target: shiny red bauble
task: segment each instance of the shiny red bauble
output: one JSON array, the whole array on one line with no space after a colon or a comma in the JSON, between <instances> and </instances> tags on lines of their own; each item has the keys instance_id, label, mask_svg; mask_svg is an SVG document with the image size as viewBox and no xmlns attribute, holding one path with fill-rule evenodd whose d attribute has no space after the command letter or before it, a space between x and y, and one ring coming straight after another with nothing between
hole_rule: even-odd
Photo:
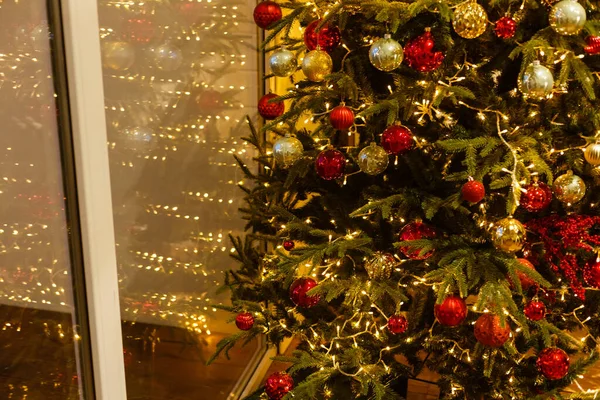
<instances>
[{"instance_id":1,"label":"shiny red bauble","mask_svg":"<svg viewBox=\"0 0 600 400\"><path fill-rule=\"evenodd\" d=\"M389 155L399 155L405 153L413 147L414 143L412 132L408 128L401 125L391 125L382 134L381 141L381 145Z\"/></svg>"},{"instance_id":2,"label":"shiny red bauble","mask_svg":"<svg viewBox=\"0 0 600 400\"><path fill-rule=\"evenodd\" d=\"M325 52L330 53L336 48L337 48L341 41L341 33L338 27L333 25L325 24L318 31L317 28L321 21L322 20L317 20L310 23L305 30L304 35L304 42L309 51L315 50L318 47Z\"/></svg>"},{"instance_id":3,"label":"shiny red bauble","mask_svg":"<svg viewBox=\"0 0 600 400\"><path fill-rule=\"evenodd\" d=\"M461 189L461 194L463 199L471 203L477 203L485 198L485 188L482 182L474 180L470 180L463 185Z\"/></svg>"},{"instance_id":4,"label":"shiny red bauble","mask_svg":"<svg viewBox=\"0 0 600 400\"><path fill-rule=\"evenodd\" d=\"M197 96L196 101L200 111L205 115L209 112L214 112L218 111L224 107L223 99L221 93L215 90L209 89L203 91Z\"/></svg>"},{"instance_id":5,"label":"shiny red bauble","mask_svg":"<svg viewBox=\"0 0 600 400\"><path fill-rule=\"evenodd\" d=\"M511 38L515 35L517 27L517 23L512 17L506 16L501 18L496 22L495 31L496 36L503 39L507 39Z\"/></svg>"},{"instance_id":6,"label":"shiny red bauble","mask_svg":"<svg viewBox=\"0 0 600 400\"><path fill-rule=\"evenodd\" d=\"M520 271L515 271L518 277L523 291L528 291L532 287L537 286L537 283L527 275ZM528 260L523 258L519 258L518 261L525 267L530 269L535 270L534 265Z\"/></svg>"},{"instance_id":7,"label":"shiny red bauble","mask_svg":"<svg viewBox=\"0 0 600 400\"><path fill-rule=\"evenodd\" d=\"M548 207L552 200L552 190L549 186L542 182L535 182L524 187L525 192L521 193L520 204L521 207L530 212L538 212Z\"/></svg>"},{"instance_id":8,"label":"shiny red bauble","mask_svg":"<svg viewBox=\"0 0 600 400\"><path fill-rule=\"evenodd\" d=\"M286 251L291 251L293 248L294 250L295 245L294 241L290 240L287 240L283 242L283 246Z\"/></svg>"},{"instance_id":9,"label":"shiny red bauble","mask_svg":"<svg viewBox=\"0 0 600 400\"><path fill-rule=\"evenodd\" d=\"M584 279L587 285L600 290L600 262L594 261L586 266L584 269Z\"/></svg>"},{"instance_id":10,"label":"shiny red bauble","mask_svg":"<svg viewBox=\"0 0 600 400\"><path fill-rule=\"evenodd\" d=\"M153 21L147 18L143 17L137 17L135 18L131 18L126 21L124 37L125 41L140 43L148 43L155 37L156 33L156 27Z\"/></svg>"},{"instance_id":11,"label":"shiny red bauble","mask_svg":"<svg viewBox=\"0 0 600 400\"><path fill-rule=\"evenodd\" d=\"M435 44L432 33L427 31L422 35L417 37L407 42L404 48L404 58L410 67L420 72L430 72L436 70L442 63L444 59L444 54L439 51L434 51Z\"/></svg>"},{"instance_id":12,"label":"shiny red bauble","mask_svg":"<svg viewBox=\"0 0 600 400\"><path fill-rule=\"evenodd\" d=\"M257 26L263 29L267 29L270 25L282 19L282 11L279 5L273 1L267 0L259 3L255 8L253 14L254 20Z\"/></svg>"},{"instance_id":13,"label":"shiny red bauble","mask_svg":"<svg viewBox=\"0 0 600 400\"><path fill-rule=\"evenodd\" d=\"M275 119L283 114L285 110L285 106L282 101L276 102L269 102L273 99L278 97L275 93L270 93L261 97L258 103L258 112L263 118L267 120L271 120Z\"/></svg>"},{"instance_id":14,"label":"shiny red bauble","mask_svg":"<svg viewBox=\"0 0 600 400\"><path fill-rule=\"evenodd\" d=\"M600 53L600 36L589 36L585 39L587 46L583 47L586 54L592 55Z\"/></svg>"},{"instance_id":15,"label":"shiny red bauble","mask_svg":"<svg viewBox=\"0 0 600 400\"><path fill-rule=\"evenodd\" d=\"M443 302L434 306L434 314L440 324L446 326L452 327L460 325L465 319L467 315L467 307L465 301L460 297L451 295L445 298Z\"/></svg>"},{"instance_id":16,"label":"shiny red bauble","mask_svg":"<svg viewBox=\"0 0 600 400\"><path fill-rule=\"evenodd\" d=\"M317 286L317 282L313 279L308 277L303 277L295 280L290 287L289 292L290 298L297 306L301 307L310 308L316 305L320 300L320 296L318 295L311 296L306 293Z\"/></svg>"},{"instance_id":17,"label":"shiny red bauble","mask_svg":"<svg viewBox=\"0 0 600 400\"><path fill-rule=\"evenodd\" d=\"M343 153L334 149L327 149L318 154L315 163L316 172L323 180L332 180L340 178L343 176L346 164L346 160Z\"/></svg>"},{"instance_id":18,"label":"shiny red bauble","mask_svg":"<svg viewBox=\"0 0 600 400\"><path fill-rule=\"evenodd\" d=\"M293 379L290 375L281 372L277 372L270 375L265 382L265 392L270 400L280 400L293 389L294 385Z\"/></svg>"},{"instance_id":19,"label":"shiny red bauble","mask_svg":"<svg viewBox=\"0 0 600 400\"><path fill-rule=\"evenodd\" d=\"M568 354L560 348L546 348L539 353L536 361L536 365L539 371L549 380L556 380L564 378L567 374L570 366L570 360Z\"/></svg>"},{"instance_id":20,"label":"shiny red bauble","mask_svg":"<svg viewBox=\"0 0 600 400\"><path fill-rule=\"evenodd\" d=\"M545 316L546 312L546 307L544 303L540 301L536 300L531 300L525 305L524 309L524 313L527 318L532 321L538 321L542 320Z\"/></svg>"},{"instance_id":21,"label":"shiny red bauble","mask_svg":"<svg viewBox=\"0 0 600 400\"><path fill-rule=\"evenodd\" d=\"M414 221L406 225L400 230L399 241L409 241L423 239L430 239L437 236L436 230L432 227L424 223L418 221ZM433 254L434 250L432 250L422 255L420 255L421 250L410 246L400 246L400 251L407 257L414 260L423 260L428 258Z\"/></svg>"},{"instance_id":22,"label":"shiny red bauble","mask_svg":"<svg viewBox=\"0 0 600 400\"><path fill-rule=\"evenodd\" d=\"M253 327L254 323L254 319L253 315L249 312L245 312L241 313L236 316L235 323L238 329L245 331L249 330Z\"/></svg>"},{"instance_id":23,"label":"shiny red bauble","mask_svg":"<svg viewBox=\"0 0 600 400\"><path fill-rule=\"evenodd\" d=\"M485 346L496 348L500 347L509 339L511 331L508 321L505 321L504 328L501 325L499 316L488 313L484 313L477 320L474 327L474 333L477 340Z\"/></svg>"},{"instance_id":24,"label":"shiny red bauble","mask_svg":"<svg viewBox=\"0 0 600 400\"><path fill-rule=\"evenodd\" d=\"M389 318L387 326L389 331L394 334L398 334L406 332L406 331L408 327L408 322L406 318L404 316L400 315L393 315Z\"/></svg>"},{"instance_id":25,"label":"shiny red bauble","mask_svg":"<svg viewBox=\"0 0 600 400\"><path fill-rule=\"evenodd\" d=\"M355 116L352 109L344 105L340 105L334 108L333 108L329 115L330 122L333 127L338 130L346 130L350 128L354 124L354 120Z\"/></svg>"}]
</instances>

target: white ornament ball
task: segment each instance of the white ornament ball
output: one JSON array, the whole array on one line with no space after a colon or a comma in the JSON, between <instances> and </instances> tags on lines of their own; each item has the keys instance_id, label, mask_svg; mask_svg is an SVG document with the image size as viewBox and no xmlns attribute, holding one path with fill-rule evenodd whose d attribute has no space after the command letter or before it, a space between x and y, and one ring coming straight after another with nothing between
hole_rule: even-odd
<instances>
[{"instance_id":1,"label":"white ornament ball","mask_svg":"<svg viewBox=\"0 0 600 400\"><path fill-rule=\"evenodd\" d=\"M163 44L154 49L154 57L156 66L161 70L167 72L171 72L176 70L180 68L183 62L183 55L181 50L177 47L168 43Z\"/></svg>"},{"instance_id":2,"label":"white ornament ball","mask_svg":"<svg viewBox=\"0 0 600 400\"><path fill-rule=\"evenodd\" d=\"M374 42L370 48L369 53L369 60L374 67L382 71L389 72L399 67L402 62L404 54L402 47L396 40L392 39L390 34L386 34L383 38Z\"/></svg>"},{"instance_id":3,"label":"white ornament ball","mask_svg":"<svg viewBox=\"0 0 600 400\"><path fill-rule=\"evenodd\" d=\"M273 146L273 154L276 164L283 168L288 168L293 165L295 161L301 157L304 151L302 143L296 138L289 135L286 136L277 140Z\"/></svg>"},{"instance_id":4,"label":"white ornament ball","mask_svg":"<svg viewBox=\"0 0 600 400\"><path fill-rule=\"evenodd\" d=\"M289 77L297 70L298 64L296 56L293 52L283 48L275 52L270 56L269 61L269 65L273 74L279 77Z\"/></svg>"},{"instance_id":5,"label":"white ornament ball","mask_svg":"<svg viewBox=\"0 0 600 400\"><path fill-rule=\"evenodd\" d=\"M575 0L563 0L553 5L549 15L549 24L556 32L562 35L575 35L579 33L585 25L586 19L586 12L583 6Z\"/></svg>"},{"instance_id":6,"label":"white ornament ball","mask_svg":"<svg viewBox=\"0 0 600 400\"><path fill-rule=\"evenodd\" d=\"M536 60L528 66L518 80L518 87L522 94L527 97L539 100L547 97L552 92L554 83L552 72L546 67L540 64L539 60Z\"/></svg>"}]
</instances>

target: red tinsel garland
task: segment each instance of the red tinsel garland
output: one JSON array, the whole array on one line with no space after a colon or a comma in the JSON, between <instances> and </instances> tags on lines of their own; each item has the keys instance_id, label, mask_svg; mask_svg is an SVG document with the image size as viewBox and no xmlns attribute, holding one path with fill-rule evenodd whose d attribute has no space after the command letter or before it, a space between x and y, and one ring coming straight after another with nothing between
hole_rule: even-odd
<instances>
[{"instance_id":1,"label":"red tinsel garland","mask_svg":"<svg viewBox=\"0 0 600 400\"><path fill-rule=\"evenodd\" d=\"M559 273L569 282L571 288L576 296L583 300L585 299L585 291L577 272L582 270L588 260L585 260L583 265L578 261L576 253L580 251L589 252L591 257L595 251L594 246L600 246L600 234L591 233L592 228L596 227L600 228L600 217L581 215L573 215L564 217L555 215L533 220L526 223L527 230L536 234L542 242L544 247L543 257L554 272Z\"/></svg>"}]
</instances>

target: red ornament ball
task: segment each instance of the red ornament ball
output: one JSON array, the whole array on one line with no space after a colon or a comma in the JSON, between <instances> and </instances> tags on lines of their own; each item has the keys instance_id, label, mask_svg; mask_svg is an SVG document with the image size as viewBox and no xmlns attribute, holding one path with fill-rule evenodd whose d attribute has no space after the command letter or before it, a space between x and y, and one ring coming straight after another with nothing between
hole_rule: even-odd
<instances>
[{"instance_id":1,"label":"red ornament ball","mask_svg":"<svg viewBox=\"0 0 600 400\"><path fill-rule=\"evenodd\" d=\"M535 182L524 187L525 192L521 193L520 206L530 212L538 212L548 207L552 200L552 190L549 186L542 182Z\"/></svg>"},{"instance_id":2,"label":"red ornament ball","mask_svg":"<svg viewBox=\"0 0 600 400\"><path fill-rule=\"evenodd\" d=\"M600 36L589 36L585 39L587 46L583 47L586 54L592 55L600 53Z\"/></svg>"},{"instance_id":3,"label":"red ornament ball","mask_svg":"<svg viewBox=\"0 0 600 400\"><path fill-rule=\"evenodd\" d=\"M506 16L499 19L496 23L495 32L496 36L503 39L507 39L511 38L515 35L517 27L517 23L512 17Z\"/></svg>"},{"instance_id":4,"label":"red ornament ball","mask_svg":"<svg viewBox=\"0 0 600 400\"><path fill-rule=\"evenodd\" d=\"M199 108L202 113L215 112L223 108L223 102L222 98L221 93L215 90L210 89L201 92L197 97L196 102Z\"/></svg>"},{"instance_id":5,"label":"red ornament ball","mask_svg":"<svg viewBox=\"0 0 600 400\"><path fill-rule=\"evenodd\" d=\"M587 265L584 269L584 279L586 283L593 288L600 289L600 262L596 261Z\"/></svg>"},{"instance_id":6,"label":"red ornament ball","mask_svg":"<svg viewBox=\"0 0 600 400\"><path fill-rule=\"evenodd\" d=\"M524 313L529 320L534 321L538 321L542 320L545 316L546 312L546 307L544 303L540 301L536 300L532 300L526 304L524 308Z\"/></svg>"},{"instance_id":7,"label":"red ornament ball","mask_svg":"<svg viewBox=\"0 0 600 400\"><path fill-rule=\"evenodd\" d=\"M434 47L435 45L433 37L430 31L426 31L423 35L417 37L409 41L404 48L404 57L408 65L412 68L420 72L430 72L435 70L440 66L444 59L444 54L439 51L434 51Z\"/></svg>"},{"instance_id":8,"label":"red ornament ball","mask_svg":"<svg viewBox=\"0 0 600 400\"><path fill-rule=\"evenodd\" d=\"M484 199L485 195L485 188L482 182L474 180L470 180L463 185L461 191L462 198L467 201L471 203L477 203Z\"/></svg>"},{"instance_id":9,"label":"red ornament ball","mask_svg":"<svg viewBox=\"0 0 600 400\"><path fill-rule=\"evenodd\" d=\"M536 365L539 371L549 380L556 380L564 378L568 372L570 364L570 360L568 354L560 348L546 348L539 353L536 361Z\"/></svg>"},{"instance_id":10,"label":"red ornament ball","mask_svg":"<svg viewBox=\"0 0 600 400\"><path fill-rule=\"evenodd\" d=\"M295 280L290 287L289 291L290 295L290 299L298 306L301 307L310 308L316 305L321 300L319 295L312 296L306 295L308 291L317 286L317 282L311 278L307 277L303 277Z\"/></svg>"},{"instance_id":11,"label":"red ornament ball","mask_svg":"<svg viewBox=\"0 0 600 400\"><path fill-rule=\"evenodd\" d=\"M329 115L330 122L335 129L344 131L350 128L354 123L354 113L351 108L344 105L340 105L334 108L333 108Z\"/></svg>"},{"instance_id":12,"label":"red ornament ball","mask_svg":"<svg viewBox=\"0 0 600 400\"><path fill-rule=\"evenodd\" d=\"M505 321L505 325L503 328L500 323L500 318L496 315L485 313L480 316L477 320L474 327L474 333L477 340L485 346L496 348L500 347L509 339L511 331L508 321Z\"/></svg>"},{"instance_id":13,"label":"red ornament ball","mask_svg":"<svg viewBox=\"0 0 600 400\"><path fill-rule=\"evenodd\" d=\"M406 318L404 316L400 315L393 315L389 318L387 326L390 332L394 334L400 334L406 332L406 331L408 327L408 322Z\"/></svg>"},{"instance_id":14,"label":"red ornament ball","mask_svg":"<svg viewBox=\"0 0 600 400\"><path fill-rule=\"evenodd\" d=\"M254 323L254 319L253 315L249 312L245 312L241 313L236 316L235 323L238 329L245 331L249 330L253 327Z\"/></svg>"},{"instance_id":15,"label":"red ornament ball","mask_svg":"<svg viewBox=\"0 0 600 400\"><path fill-rule=\"evenodd\" d=\"M326 149L317 156L315 164L317 174L323 179L328 180L334 180L343 176L346 164L346 160L343 153L334 149Z\"/></svg>"},{"instance_id":16,"label":"red ornament ball","mask_svg":"<svg viewBox=\"0 0 600 400\"><path fill-rule=\"evenodd\" d=\"M338 27L333 25L325 24L317 31L317 28L321 21L322 20L317 20L310 23L305 30L304 35L304 42L309 51L315 50L318 47L325 52L330 53L336 48L337 48L341 41L341 33Z\"/></svg>"},{"instance_id":17,"label":"red ornament ball","mask_svg":"<svg viewBox=\"0 0 600 400\"><path fill-rule=\"evenodd\" d=\"M293 248L294 250L295 245L294 241L290 240L286 240L283 242L283 246L286 251L291 251Z\"/></svg>"},{"instance_id":18,"label":"red ornament ball","mask_svg":"<svg viewBox=\"0 0 600 400\"><path fill-rule=\"evenodd\" d=\"M412 133L408 128L401 125L391 125L382 133L381 144L388 154L395 155L403 154L412 148L414 144L414 141Z\"/></svg>"},{"instance_id":19,"label":"red ornament ball","mask_svg":"<svg viewBox=\"0 0 600 400\"><path fill-rule=\"evenodd\" d=\"M270 375L267 379L265 383L265 392L270 400L280 400L288 393L292 390L294 386L294 382L292 377L285 373L277 372Z\"/></svg>"},{"instance_id":20,"label":"red ornament ball","mask_svg":"<svg viewBox=\"0 0 600 400\"><path fill-rule=\"evenodd\" d=\"M465 301L460 297L451 295L445 298L443 302L434 306L434 314L440 324L445 326L454 327L460 325L465 319L467 315L467 307Z\"/></svg>"},{"instance_id":21,"label":"red ornament ball","mask_svg":"<svg viewBox=\"0 0 600 400\"><path fill-rule=\"evenodd\" d=\"M254 20L257 26L263 29L267 29L270 25L282 19L282 11L279 5L273 1L267 0L259 3L255 8L253 14Z\"/></svg>"},{"instance_id":22,"label":"red ornament ball","mask_svg":"<svg viewBox=\"0 0 600 400\"><path fill-rule=\"evenodd\" d=\"M404 226L400 232L400 241L409 241L423 239L430 239L437 236L436 230L430 226L424 223L418 221L414 221ZM408 246L400 247L401 252L407 257L414 260L423 260L428 258L433 254L434 250L432 250L423 255L420 255L421 250Z\"/></svg>"},{"instance_id":23,"label":"red ornament ball","mask_svg":"<svg viewBox=\"0 0 600 400\"><path fill-rule=\"evenodd\" d=\"M515 271L519 279L521 286L524 291L528 291L531 288L537 286L537 283L527 275L520 271ZM534 265L528 260L523 258L519 258L518 261L524 266L530 269L535 270Z\"/></svg>"},{"instance_id":24,"label":"red ornament ball","mask_svg":"<svg viewBox=\"0 0 600 400\"><path fill-rule=\"evenodd\" d=\"M261 116L266 120L271 120L275 119L283 114L285 110L285 106L283 102L269 102L273 99L278 97L276 94L270 93L261 97L258 104L258 111Z\"/></svg>"},{"instance_id":25,"label":"red ornament ball","mask_svg":"<svg viewBox=\"0 0 600 400\"><path fill-rule=\"evenodd\" d=\"M124 39L130 42L141 43L148 43L155 37L156 33L156 27L152 20L148 19L144 17L138 17L134 18L131 18L126 21L124 32Z\"/></svg>"}]
</instances>

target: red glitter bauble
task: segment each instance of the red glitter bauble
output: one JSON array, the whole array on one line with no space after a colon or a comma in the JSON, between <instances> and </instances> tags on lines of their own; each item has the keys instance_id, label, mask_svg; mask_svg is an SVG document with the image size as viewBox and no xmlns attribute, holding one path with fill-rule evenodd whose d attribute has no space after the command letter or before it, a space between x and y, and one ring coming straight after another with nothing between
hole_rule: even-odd
<instances>
[{"instance_id":1,"label":"red glitter bauble","mask_svg":"<svg viewBox=\"0 0 600 400\"><path fill-rule=\"evenodd\" d=\"M400 241L408 241L433 238L437 236L435 229L424 223L416 221L408 224L403 227L400 232ZM421 250L408 246L400 247L401 252L408 258L416 260L423 260L428 258L433 254L434 250L432 250L423 255L420 255Z\"/></svg>"},{"instance_id":2,"label":"red glitter bauble","mask_svg":"<svg viewBox=\"0 0 600 400\"><path fill-rule=\"evenodd\" d=\"M433 71L440 66L444 59L444 55L442 52L433 50L435 45L433 35L428 30L422 35L417 37L407 42L404 48L404 58L409 66L414 69L421 72L428 72Z\"/></svg>"},{"instance_id":3,"label":"red glitter bauble","mask_svg":"<svg viewBox=\"0 0 600 400\"><path fill-rule=\"evenodd\" d=\"M262 29L266 29L272 24L282 19L282 11L279 5L273 1L267 0L259 3L255 8L253 14L254 20L256 24Z\"/></svg>"},{"instance_id":4,"label":"red glitter bauble","mask_svg":"<svg viewBox=\"0 0 600 400\"><path fill-rule=\"evenodd\" d=\"M271 102L269 101L279 96L272 93L270 93L261 97L258 104L258 112L263 118L267 120L271 120L275 119L283 114L285 110L285 106L283 102Z\"/></svg>"},{"instance_id":5,"label":"red glitter bauble","mask_svg":"<svg viewBox=\"0 0 600 400\"><path fill-rule=\"evenodd\" d=\"M267 379L265 383L265 392L270 400L280 400L288 393L292 390L294 386L294 382L292 377L285 373L277 372L270 375Z\"/></svg>"},{"instance_id":6,"label":"red glitter bauble","mask_svg":"<svg viewBox=\"0 0 600 400\"><path fill-rule=\"evenodd\" d=\"M600 262L596 261L587 265L584 270L584 279L587 285L600 290Z\"/></svg>"},{"instance_id":7,"label":"red glitter bauble","mask_svg":"<svg viewBox=\"0 0 600 400\"><path fill-rule=\"evenodd\" d=\"M474 327L474 333L477 340L484 345L495 348L501 347L510 337L511 330L507 320L505 324L503 328L500 323L500 318L496 315L485 313L480 316L477 320Z\"/></svg>"},{"instance_id":8,"label":"red glitter bauble","mask_svg":"<svg viewBox=\"0 0 600 400\"><path fill-rule=\"evenodd\" d=\"M506 16L499 19L496 23L495 32L496 36L503 39L507 39L511 38L515 35L517 27L517 23L512 17Z\"/></svg>"},{"instance_id":9,"label":"red glitter bauble","mask_svg":"<svg viewBox=\"0 0 600 400\"><path fill-rule=\"evenodd\" d=\"M381 146L385 149L388 154L395 155L403 154L412 148L414 144L414 141L412 133L408 128L401 125L391 125L382 133L381 142Z\"/></svg>"},{"instance_id":10,"label":"red glitter bauble","mask_svg":"<svg viewBox=\"0 0 600 400\"><path fill-rule=\"evenodd\" d=\"M460 325L465 319L467 315L467 307L465 301L460 297L451 295L445 298L443 302L434 306L434 314L440 324L446 326L452 327Z\"/></svg>"},{"instance_id":11,"label":"red glitter bauble","mask_svg":"<svg viewBox=\"0 0 600 400\"><path fill-rule=\"evenodd\" d=\"M600 53L600 37L598 36L589 36L585 39L587 46L583 47L586 54L592 55Z\"/></svg>"},{"instance_id":12,"label":"red glitter bauble","mask_svg":"<svg viewBox=\"0 0 600 400\"><path fill-rule=\"evenodd\" d=\"M540 301L536 300L532 300L525 305L524 309L524 313L529 320L534 321L538 321L542 320L545 316L546 312L546 307L544 303Z\"/></svg>"},{"instance_id":13,"label":"red glitter bauble","mask_svg":"<svg viewBox=\"0 0 600 400\"><path fill-rule=\"evenodd\" d=\"M293 248L294 250L295 245L294 241L290 240L287 240L283 242L283 246L286 251L291 251Z\"/></svg>"},{"instance_id":14,"label":"red glitter bauble","mask_svg":"<svg viewBox=\"0 0 600 400\"><path fill-rule=\"evenodd\" d=\"M254 319L253 315L249 312L244 312L237 315L235 321L237 328L243 331L246 331L252 328L254 324Z\"/></svg>"},{"instance_id":15,"label":"red glitter bauble","mask_svg":"<svg viewBox=\"0 0 600 400\"><path fill-rule=\"evenodd\" d=\"M351 108L344 105L340 105L334 108L333 108L329 115L330 122L335 129L340 130L346 130L350 128L354 123L354 113Z\"/></svg>"},{"instance_id":16,"label":"red glitter bauble","mask_svg":"<svg viewBox=\"0 0 600 400\"><path fill-rule=\"evenodd\" d=\"M317 174L323 179L328 180L333 180L342 177L346 166L346 160L343 153L334 149L326 149L319 154L316 159L315 164Z\"/></svg>"},{"instance_id":17,"label":"red glitter bauble","mask_svg":"<svg viewBox=\"0 0 600 400\"><path fill-rule=\"evenodd\" d=\"M305 30L304 35L304 42L309 51L315 50L318 47L325 52L330 53L341 43L341 33L338 27L327 24L323 25L317 32L317 27L320 23L320 19L310 23Z\"/></svg>"},{"instance_id":18,"label":"red glitter bauble","mask_svg":"<svg viewBox=\"0 0 600 400\"><path fill-rule=\"evenodd\" d=\"M289 290L290 298L297 306L302 307L310 308L316 305L320 300L320 295L311 296L307 295L308 291L317 286L317 282L311 278L303 277L304 278L299 278L292 283Z\"/></svg>"},{"instance_id":19,"label":"red glitter bauble","mask_svg":"<svg viewBox=\"0 0 600 400\"><path fill-rule=\"evenodd\" d=\"M570 360L568 354L560 348L546 348L539 353L536 361L536 365L539 371L549 380L556 380L564 378L568 372L570 364Z\"/></svg>"},{"instance_id":20,"label":"red glitter bauble","mask_svg":"<svg viewBox=\"0 0 600 400\"><path fill-rule=\"evenodd\" d=\"M462 198L467 201L471 203L477 203L484 199L485 195L485 188L482 182L474 180L470 180L463 185L461 191Z\"/></svg>"},{"instance_id":21,"label":"red glitter bauble","mask_svg":"<svg viewBox=\"0 0 600 400\"><path fill-rule=\"evenodd\" d=\"M535 182L522 188L526 191L521 194L520 202L520 206L530 212L538 212L548 207L552 200L552 191L549 186L542 182Z\"/></svg>"},{"instance_id":22,"label":"red glitter bauble","mask_svg":"<svg viewBox=\"0 0 600 400\"><path fill-rule=\"evenodd\" d=\"M148 43L155 37L156 33L156 28L155 24L151 20L144 17L138 17L134 18L127 19L124 31L124 40L131 42L142 43Z\"/></svg>"},{"instance_id":23,"label":"red glitter bauble","mask_svg":"<svg viewBox=\"0 0 600 400\"><path fill-rule=\"evenodd\" d=\"M394 334L398 334L406 332L406 331L408 327L408 322L406 318L404 316L400 315L393 315L389 318L387 326L390 332Z\"/></svg>"}]
</instances>

